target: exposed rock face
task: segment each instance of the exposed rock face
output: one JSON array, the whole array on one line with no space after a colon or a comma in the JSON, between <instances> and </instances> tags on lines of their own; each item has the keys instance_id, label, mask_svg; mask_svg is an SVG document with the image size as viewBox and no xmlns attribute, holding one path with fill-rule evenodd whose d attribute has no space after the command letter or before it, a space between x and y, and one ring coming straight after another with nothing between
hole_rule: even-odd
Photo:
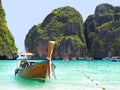
<instances>
[{"instance_id":1,"label":"exposed rock face","mask_svg":"<svg viewBox=\"0 0 120 90\"><path fill-rule=\"evenodd\" d=\"M95 14L93 15L88 16L88 17L84 24L84 28L85 32L84 32L86 40L88 50L89 50L92 57L96 59L100 59L107 56L116 56L120 55L120 49L119 51L120 47L120 7L115 7L109 4L101 4L96 7Z\"/></svg>"},{"instance_id":2,"label":"exposed rock face","mask_svg":"<svg viewBox=\"0 0 120 90\"><path fill-rule=\"evenodd\" d=\"M16 59L17 57L17 49L14 42L14 39L7 26L7 23L5 19L5 13L2 7L1 0L0 1L0 58L1 60L6 59Z\"/></svg>"},{"instance_id":3,"label":"exposed rock face","mask_svg":"<svg viewBox=\"0 0 120 90\"><path fill-rule=\"evenodd\" d=\"M53 54L53 58L56 59L62 59L66 58L70 59L74 57L78 58L80 57L84 57L86 54L86 44L83 31L83 21L81 16L74 8L70 7L63 7L54 10L46 17L42 23L38 25L34 25L30 30L26 37L25 42L25 46L27 51L32 52L35 54L36 59L45 59L47 57L48 43L49 40L55 40L56 42L55 48Z\"/></svg>"}]
</instances>

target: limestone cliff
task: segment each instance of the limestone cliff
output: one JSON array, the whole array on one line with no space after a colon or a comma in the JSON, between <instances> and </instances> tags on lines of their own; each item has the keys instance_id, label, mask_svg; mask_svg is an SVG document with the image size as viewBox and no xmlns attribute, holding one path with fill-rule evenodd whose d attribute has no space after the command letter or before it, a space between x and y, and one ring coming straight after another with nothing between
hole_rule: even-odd
<instances>
[{"instance_id":1,"label":"limestone cliff","mask_svg":"<svg viewBox=\"0 0 120 90\"><path fill-rule=\"evenodd\" d=\"M68 7L64 7L58 8L52 11L44 20L41 24L35 25L31 28L26 36L25 43L26 50L31 52L35 54L36 59L45 59L47 57L48 41L51 40L55 40L56 42L55 48L53 54L53 58L56 59L62 59L66 58L71 59L74 57L78 58L80 57L84 57L86 54L86 44L84 35L83 30L83 22L82 17L79 12L74 9L74 8L67 6Z\"/></svg>"},{"instance_id":2,"label":"limestone cliff","mask_svg":"<svg viewBox=\"0 0 120 90\"><path fill-rule=\"evenodd\" d=\"M17 49L14 42L14 39L7 26L7 23L5 19L5 13L2 7L2 5L1 0L0 1L0 59L3 59L1 60L6 59L16 59L17 57Z\"/></svg>"},{"instance_id":3,"label":"limestone cliff","mask_svg":"<svg viewBox=\"0 0 120 90\"><path fill-rule=\"evenodd\" d=\"M88 16L88 17L85 22L84 24L84 28L85 32L84 32L86 40L88 50L89 50L91 56L96 59L100 59L107 56L119 56L120 54L120 49L119 51L120 47L120 7L118 6L115 7L109 4L105 3L106 4L101 4L96 7L95 12L93 15Z\"/></svg>"}]
</instances>

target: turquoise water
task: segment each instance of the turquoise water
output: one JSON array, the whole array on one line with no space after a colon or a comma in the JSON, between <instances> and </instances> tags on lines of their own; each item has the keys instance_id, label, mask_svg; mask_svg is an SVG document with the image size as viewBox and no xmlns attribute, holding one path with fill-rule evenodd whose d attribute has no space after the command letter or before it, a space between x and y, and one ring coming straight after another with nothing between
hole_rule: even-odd
<instances>
[{"instance_id":1,"label":"turquoise water","mask_svg":"<svg viewBox=\"0 0 120 90\"><path fill-rule=\"evenodd\" d=\"M23 79L18 76L15 77L14 72L17 62L13 60L12 61L6 60L5 61L1 60L0 63L0 90L120 90L120 62L114 62L108 61L96 60L92 62L86 61L85 60L81 61L63 61L57 60L59 61L53 61L53 62L56 66L56 74L57 80L53 79L55 78L49 79L47 79L45 83L40 82L36 81Z\"/></svg>"}]
</instances>

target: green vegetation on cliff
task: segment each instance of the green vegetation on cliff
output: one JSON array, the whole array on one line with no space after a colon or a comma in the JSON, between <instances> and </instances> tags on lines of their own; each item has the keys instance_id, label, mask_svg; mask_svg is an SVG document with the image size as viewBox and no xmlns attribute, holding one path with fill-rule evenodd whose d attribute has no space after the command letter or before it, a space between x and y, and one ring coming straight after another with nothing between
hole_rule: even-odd
<instances>
[{"instance_id":1,"label":"green vegetation on cliff","mask_svg":"<svg viewBox=\"0 0 120 90\"><path fill-rule=\"evenodd\" d=\"M17 55L17 49L14 42L14 39L7 26L7 23L5 19L5 13L3 9L1 3L0 6L0 59L15 59Z\"/></svg>"}]
</instances>

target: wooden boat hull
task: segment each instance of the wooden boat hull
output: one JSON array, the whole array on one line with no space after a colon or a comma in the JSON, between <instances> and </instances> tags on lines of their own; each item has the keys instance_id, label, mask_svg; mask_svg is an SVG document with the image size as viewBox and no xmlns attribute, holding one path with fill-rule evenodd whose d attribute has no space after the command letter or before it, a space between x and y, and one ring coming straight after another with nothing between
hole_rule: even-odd
<instances>
[{"instance_id":1,"label":"wooden boat hull","mask_svg":"<svg viewBox=\"0 0 120 90\"><path fill-rule=\"evenodd\" d=\"M47 75L48 67L48 61L43 61L45 62L38 63L34 65L29 66L25 68L19 69L18 71L18 75L23 78L30 79L40 79L45 80Z\"/></svg>"},{"instance_id":2,"label":"wooden boat hull","mask_svg":"<svg viewBox=\"0 0 120 90\"><path fill-rule=\"evenodd\" d=\"M21 77L28 79L40 79L45 80L47 75L48 75L50 79L51 77L51 69L53 72L54 71L54 67L53 66L53 70L51 68L51 64L52 66L51 62L53 50L55 43L55 41L49 41L48 48L48 56L46 61L40 63L38 62L27 62L27 60L25 60L21 61L19 65L20 65L19 68L18 67L15 71L15 76L17 74ZM30 56L34 54L29 53L24 53L20 55ZM54 76L55 78L55 75Z\"/></svg>"}]
</instances>

